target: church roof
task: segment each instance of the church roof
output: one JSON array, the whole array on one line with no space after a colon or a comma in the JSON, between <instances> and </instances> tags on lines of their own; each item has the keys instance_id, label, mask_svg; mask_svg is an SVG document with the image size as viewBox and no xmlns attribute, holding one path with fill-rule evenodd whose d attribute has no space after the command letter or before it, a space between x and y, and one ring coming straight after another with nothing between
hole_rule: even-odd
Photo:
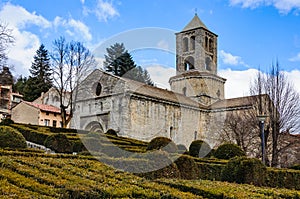
<instances>
[{"instance_id":1,"label":"church roof","mask_svg":"<svg viewBox=\"0 0 300 199\"><path fill-rule=\"evenodd\" d=\"M124 78L121 79L123 79L128 83L130 84L130 91L134 94L135 94L151 98L154 98L168 101L169 102L177 104L190 106L196 108L208 109L207 108L207 106L204 106L200 104L196 101L191 99L192 98L187 97L182 94L167 90L168 89L163 89L145 84L132 80Z\"/></svg>"},{"instance_id":2,"label":"church roof","mask_svg":"<svg viewBox=\"0 0 300 199\"><path fill-rule=\"evenodd\" d=\"M254 102L258 101L259 95L254 95L252 96L241 97L228 99L220 100L212 104L210 107L213 110L220 109L224 109L239 108L253 106ZM267 97L267 95L263 94L262 97Z\"/></svg>"},{"instance_id":3,"label":"church roof","mask_svg":"<svg viewBox=\"0 0 300 199\"><path fill-rule=\"evenodd\" d=\"M209 77L218 79L220 81L224 81L225 83L226 79L219 76L215 74L209 72L196 70L189 70L191 71L187 71L178 75L171 77L169 81L173 81L177 79L183 78L196 77Z\"/></svg>"},{"instance_id":4,"label":"church roof","mask_svg":"<svg viewBox=\"0 0 300 199\"><path fill-rule=\"evenodd\" d=\"M182 31L186 31L198 28L203 28L208 29L205 25L200 19L196 13L195 15L191 21L186 25Z\"/></svg>"}]
</instances>

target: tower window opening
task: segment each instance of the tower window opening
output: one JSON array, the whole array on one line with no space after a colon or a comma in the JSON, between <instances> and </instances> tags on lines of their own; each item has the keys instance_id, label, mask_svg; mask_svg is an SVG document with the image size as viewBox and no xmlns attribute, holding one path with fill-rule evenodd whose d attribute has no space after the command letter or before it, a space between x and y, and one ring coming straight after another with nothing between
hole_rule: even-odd
<instances>
[{"instance_id":1,"label":"tower window opening","mask_svg":"<svg viewBox=\"0 0 300 199\"><path fill-rule=\"evenodd\" d=\"M213 50L213 40L211 39L209 39L209 52L211 52L212 54Z\"/></svg>"},{"instance_id":2,"label":"tower window opening","mask_svg":"<svg viewBox=\"0 0 300 199\"><path fill-rule=\"evenodd\" d=\"M185 61L184 65L185 69L185 71L195 69L194 66L194 58L192 57L188 57Z\"/></svg>"},{"instance_id":3,"label":"tower window opening","mask_svg":"<svg viewBox=\"0 0 300 199\"><path fill-rule=\"evenodd\" d=\"M188 42L188 38L184 37L186 38L183 38L183 51L186 52L188 51L189 47Z\"/></svg>"},{"instance_id":4,"label":"tower window opening","mask_svg":"<svg viewBox=\"0 0 300 199\"><path fill-rule=\"evenodd\" d=\"M206 35L205 40L205 49L207 50L209 46L207 45L209 45L208 42L208 37Z\"/></svg>"},{"instance_id":5,"label":"tower window opening","mask_svg":"<svg viewBox=\"0 0 300 199\"><path fill-rule=\"evenodd\" d=\"M190 40L191 50L195 50L195 36L192 36Z\"/></svg>"},{"instance_id":6,"label":"tower window opening","mask_svg":"<svg viewBox=\"0 0 300 199\"><path fill-rule=\"evenodd\" d=\"M205 62L205 68L206 70L211 71L212 70L211 67L212 59L210 57L206 57Z\"/></svg>"}]
</instances>

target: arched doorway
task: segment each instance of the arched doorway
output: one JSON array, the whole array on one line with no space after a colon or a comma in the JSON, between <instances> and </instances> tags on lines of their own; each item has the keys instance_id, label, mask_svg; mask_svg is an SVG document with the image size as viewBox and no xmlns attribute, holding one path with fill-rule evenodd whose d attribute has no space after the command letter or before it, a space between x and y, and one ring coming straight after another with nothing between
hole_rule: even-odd
<instances>
[{"instance_id":1,"label":"arched doorway","mask_svg":"<svg viewBox=\"0 0 300 199\"><path fill-rule=\"evenodd\" d=\"M96 121L92 121L94 122L90 122L85 128L85 130L92 132L106 133L105 132L105 130L104 130L102 125L98 122Z\"/></svg>"}]
</instances>

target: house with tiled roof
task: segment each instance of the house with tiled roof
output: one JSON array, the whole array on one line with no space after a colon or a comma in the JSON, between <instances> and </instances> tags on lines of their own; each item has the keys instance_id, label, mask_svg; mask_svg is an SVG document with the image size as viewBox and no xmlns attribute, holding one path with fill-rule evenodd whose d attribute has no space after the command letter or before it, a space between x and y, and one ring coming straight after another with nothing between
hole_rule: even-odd
<instances>
[{"instance_id":1,"label":"house with tiled roof","mask_svg":"<svg viewBox=\"0 0 300 199\"><path fill-rule=\"evenodd\" d=\"M48 126L57 127L61 127L61 121L60 110L58 107L51 105L43 104L32 102L22 101L22 102L15 106L12 110L12 120L17 123L31 124L36 125Z\"/></svg>"}]
</instances>

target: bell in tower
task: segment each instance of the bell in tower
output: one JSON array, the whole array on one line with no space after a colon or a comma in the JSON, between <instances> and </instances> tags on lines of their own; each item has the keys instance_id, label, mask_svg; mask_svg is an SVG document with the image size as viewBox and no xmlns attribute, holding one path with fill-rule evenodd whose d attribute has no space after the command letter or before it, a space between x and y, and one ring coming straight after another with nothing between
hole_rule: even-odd
<instances>
[{"instance_id":1,"label":"bell in tower","mask_svg":"<svg viewBox=\"0 0 300 199\"><path fill-rule=\"evenodd\" d=\"M182 31L176 34L176 76L170 78L171 89L177 93L181 93L202 103L202 104L209 105L217 100L224 99L224 84L226 80L217 75L217 35L209 30L196 14L195 15L192 20L186 25Z\"/></svg>"}]
</instances>

